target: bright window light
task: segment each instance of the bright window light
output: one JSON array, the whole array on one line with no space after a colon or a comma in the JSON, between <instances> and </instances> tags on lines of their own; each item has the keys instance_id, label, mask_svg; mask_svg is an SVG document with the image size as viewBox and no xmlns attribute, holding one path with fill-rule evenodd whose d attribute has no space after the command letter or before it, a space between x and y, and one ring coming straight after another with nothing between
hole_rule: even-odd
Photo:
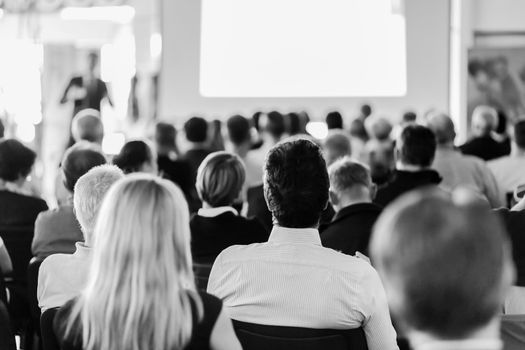
<instances>
[{"instance_id":1,"label":"bright window light","mask_svg":"<svg viewBox=\"0 0 525 350\"><path fill-rule=\"evenodd\" d=\"M319 140L321 140L325 139L328 135L328 128L325 122L309 122L306 126L306 130L310 135Z\"/></svg>"},{"instance_id":2,"label":"bright window light","mask_svg":"<svg viewBox=\"0 0 525 350\"><path fill-rule=\"evenodd\" d=\"M151 58L156 59L160 57L162 52L162 37L160 33L153 33L150 38L150 54Z\"/></svg>"},{"instance_id":3,"label":"bright window light","mask_svg":"<svg viewBox=\"0 0 525 350\"><path fill-rule=\"evenodd\" d=\"M109 21L126 24L132 21L135 15L135 9L131 6L100 6L98 7L67 7L62 9L60 15L63 20L74 20L97 21Z\"/></svg>"},{"instance_id":4,"label":"bright window light","mask_svg":"<svg viewBox=\"0 0 525 350\"><path fill-rule=\"evenodd\" d=\"M114 155L118 154L124 145L125 143L125 135L122 133L115 132L117 133L111 133L104 136L102 144L102 149L104 153L110 155Z\"/></svg>"},{"instance_id":5,"label":"bright window light","mask_svg":"<svg viewBox=\"0 0 525 350\"><path fill-rule=\"evenodd\" d=\"M406 39L402 0L202 0L200 76L200 93L207 97L339 97L402 96L406 94Z\"/></svg>"},{"instance_id":6,"label":"bright window light","mask_svg":"<svg viewBox=\"0 0 525 350\"><path fill-rule=\"evenodd\" d=\"M24 122L22 123L18 123L16 126L16 138L17 138L23 142L27 143L31 143L35 138L35 127L32 123Z\"/></svg>"}]
</instances>

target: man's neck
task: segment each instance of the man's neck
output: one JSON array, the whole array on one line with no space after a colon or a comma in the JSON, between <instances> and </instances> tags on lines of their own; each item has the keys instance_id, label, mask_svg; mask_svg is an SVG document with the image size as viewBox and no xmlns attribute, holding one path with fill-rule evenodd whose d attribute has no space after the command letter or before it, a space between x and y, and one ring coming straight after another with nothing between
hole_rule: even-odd
<instances>
[{"instance_id":1,"label":"man's neck","mask_svg":"<svg viewBox=\"0 0 525 350\"><path fill-rule=\"evenodd\" d=\"M250 145L246 144L241 144L239 145L233 145L232 147L233 153L238 155L241 158L245 158L248 153L250 149Z\"/></svg>"},{"instance_id":2,"label":"man's neck","mask_svg":"<svg viewBox=\"0 0 525 350\"><path fill-rule=\"evenodd\" d=\"M334 208L338 211L352 205L367 203L371 203L370 195L366 195L364 194L360 196L355 196L351 197L345 196L339 199L339 203L338 205L334 205Z\"/></svg>"},{"instance_id":3,"label":"man's neck","mask_svg":"<svg viewBox=\"0 0 525 350\"><path fill-rule=\"evenodd\" d=\"M512 146L512 150L511 155L514 157L524 157L525 155L525 149L519 147L517 144L513 143Z\"/></svg>"},{"instance_id":4,"label":"man's neck","mask_svg":"<svg viewBox=\"0 0 525 350\"><path fill-rule=\"evenodd\" d=\"M438 149L443 150L454 150L455 148L454 141L450 142L439 144L437 146Z\"/></svg>"},{"instance_id":5,"label":"man's neck","mask_svg":"<svg viewBox=\"0 0 525 350\"><path fill-rule=\"evenodd\" d=\"M431 169L429 168L431 167L425 167L416 165L406 164L403 163L398 161L396 164L396 170L404 171L409 172L418 172Z\"/></svg>"}]
</instances>

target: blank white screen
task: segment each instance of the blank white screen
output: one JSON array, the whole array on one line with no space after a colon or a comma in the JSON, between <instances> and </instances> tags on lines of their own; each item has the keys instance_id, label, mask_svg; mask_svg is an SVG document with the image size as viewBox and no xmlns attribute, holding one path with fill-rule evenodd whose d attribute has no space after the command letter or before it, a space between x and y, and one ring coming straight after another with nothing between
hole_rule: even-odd
<instances>
[{"instance_id":1,"label":"blank white screen","mask_svg":"<svg viewBox=\"0 0 525 350\"><path fill-rule=\"evenodd\" d=\"M374 96L404 96L406 92L406 54L405 21L400 0L202 0L200 75L200 93L206 97L315 97Z\"/></svg>"}]
</instances>

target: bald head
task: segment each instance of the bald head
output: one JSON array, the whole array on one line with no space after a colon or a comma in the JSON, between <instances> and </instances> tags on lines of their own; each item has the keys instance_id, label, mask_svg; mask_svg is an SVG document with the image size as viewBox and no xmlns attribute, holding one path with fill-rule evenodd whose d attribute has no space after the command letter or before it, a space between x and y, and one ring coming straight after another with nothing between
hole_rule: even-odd
<instances>
[{"instance_id":1,"label":"bald head","mask_svg":"<svg viewBox=\"0 0 525 350\"><path fill-rule=\"evenodd\" d=\"M98 111L93 109L86 109L77 113L74 118L72 124L72 131L73 137L76 142L81 141L87 141L99 144L101 144L104 136L103 124Z\"/></svg>"},{"instance_id":2,"label":"bald head","mask_svg":"<svg viewBox=\"0 0 525 350\"><path fill-rule=\"evenodd\" d=\"M448 144L453 143L456 136L455 128L454 124L452 120L448 115L444 114L434 114L428 121L428 126L435 134L438 145L444 145Z\"/></svg>"},{"instance_id":3,"label":"bald head","mask_svg":"<svg viewBox=\"0 0 525 350\"><path fill-rule=\"evenodd\" d=\"M471 127L473 136L479 137L486 136L496 129L498 123L498 119L497 112L494 108L487 106L479 106L474 109L472 116Z\"/></svg>"}]
</instances>

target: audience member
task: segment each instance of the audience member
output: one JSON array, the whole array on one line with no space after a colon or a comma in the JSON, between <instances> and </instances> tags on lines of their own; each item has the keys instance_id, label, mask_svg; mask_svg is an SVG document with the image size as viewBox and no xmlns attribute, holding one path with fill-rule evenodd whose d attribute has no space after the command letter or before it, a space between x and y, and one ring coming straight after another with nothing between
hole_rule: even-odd
<instances>
[{"instance_id":1,"label":"audience member","mask_svg":"<svg viewBox=\"0 0 525 350\"><path fill-rule=\"evenodd\" d=\"M396 164L396 168L390 180L384 185L378 189L375 202L383 207L387 205L399 196L404 193L420 187L440 184L442 180L440 176L435 170L431 169L436 150L436 139L434 133L429 129L423 126L417 125L408 125L403 130L395 145Z\"/></svg>"},{"instance_id":2,"label":"audience member","mask_svg":"<svg viewBox=\"0 0 525 350\"><path fill-rule=\"evenodd\" d=\"M365 260L345 255L323 247L317 230L321 213L328 204L329 181L325 163L319 147L309 140L297 139L278 144L269 152L265 166L264 188L265 196L275 224L268 242L244 246L232 246L223 251L217 258L213 266L208 285L209 292L222 298L228 313L234 319L255 324L312 328L345 329L363 327L369 349L397 349L395 332L392 326L382 284L374 269Z\"/></svg>"},{"instance_id":3,"label":"audience member","mask_svg":"<svg viewBox=\"0 0 525 350\"><path fill-rule=\"evenodd\" d=\"M59 253L72 254L75 250L75 243L83 240L83 236L73 210L73 197L75 185L78 179L86 173L92 168L99 165L106 164L106 157L89 143L77 143L67 150L62 161L61 165L63 185L69 194L67 202L55 209L42 212L38 215L35 224L35 231L32 246L32 252L35 257L43 259L52 254Z\"/></svg>"},{"instance_id":4,"label":"audience member","mask_svg":"<svg viewBox=\"0 0 525 350\"><path fill-rule=\"evenodd\" d=\"M458 187L467 187L485 196L492 208L500 207L503 203L503 197L500 192L498 185L493 175L486 165L484 161L476 157L465 155L455 149L454 142L456 135L454 124L451 118L443 114L436 114L428 119L428 127L435 133L437 144L437 149L432 167L441 175L443 180L441 186L449 190L452 190Z\"/></svg>"},{"instance_id":5,"label":"audience member","mask_svg":"<svg viewBox=\"0 0 525 350\"><path fill-rule=\"evenodd\" d=\"M90 273L85 287L77 298L73 299L60 309L55 318L55 329L61 348L76 349L241 349L230 320L226 317L220 300L208 294L197 292L193 279L191 255L188 208L182 192L170 182L157 177L143 174L130 176L114 185L103 202L94 232L95 239Z\"/></svg>"},{"instance_id":6,"label":"audience member","mask_svg":"<svg viewBox=\"0 0 525 350\"><path fill-rule=\"evenodd\" d=\"M403 328L414 350L431 349L439 350L452 349L478 349L497 350L502 348L499 333L499 314L505 297L513 278L513 268L510 256L510 249L502 226L495 216L489 212L485 206L465 198L461 200L447 198L443 193L431 191L419 191L405 196L386 209L375 227L371 246L372 258L383 280L393 315Z\"/></svg>"},{"instance_id":7,"label":"audience member","mask_svg":"<svg viewBox=\"0 0 525 350\"><path fill-rule=\"evenodd\" d=\"M194 183L196 176L197 170L200 165L206 156L211 153L207 143L208 139L208 124L206 120L199 117L191 117L184 125L184 129L187 140L189 144L189 148L186 152L182 154L181 158L190 164L192 172L192 182Z\"/></svg>"},{"instance_id":8,"label":"audience member","mask_svg":"<svg viewBox=\"0 0 525 350\"><path fill-rule=\"evenodd\" d=\"M113 159L113 163L121 169L126 174L134 173L136 172L149 173L154 175L158 175L157 157L155 152L148 142L140 140L136 140L132 141L128 141L117 155Z\"/></svg>"},{"instance_id":9,"label":"audience member","mask_svg":"<svg viewBox=\"0 0 525 350\"><path fill-rule=\"evenodd\" d=\"M512 141L512 151L510 155L502 157L498 159L492 160L487 163L501 189L504 194L511 193L520 185L525 185L525 120L520 120L513 126Z\"/></svg>"},{"instance_id":10,"label":"audience member","mask_svg":"<svg viewBox=\"0 0 525 350\"><path fill-rule=\"evenodd\" d=\"M361 140L364 142L368 141L369 137L368 133L365 127L365 122L367 118L371 116L372 112L371 106L367 104L363 104L360 109L360 114L357 118L353 120L350 126L350 132L351 136Z\"/></svg>"},{"instance_id":11,"label":"audience member","mask_svg":"<svg viewBox=\"0 0 525 350\"><path fill-rule=\"evenodd\" d=\"M171 124L160 122L156 124L155 133L155 145L157 153L157 165L160 175L165 178L170 180L179 186L187 198L191 195L191 192L194 185L192 181L190 164L188 162L178 159L179 153L176 143L176 128Z\"/></svg>"},{"instance_id":12,"label":"audience member","mask_svg":"<svg viewBox=\"0 0 525 350\"><path fill-rule=\"evenodd\" d=\"M208 147L211 152L220 151L224 151L225 147L224 140L222 132L222 121L215 118L210 124L208 140L210 141Z\"/></svg>"},{"instance_id":13,"label":"audience member","mask_svg":"<svg viewBox=\"0 0 525 350\"><path fill-rule=\"evenodd\" d=\"M291 136L298 135L304 133L305 131L306 130L301 130L301 118L299 114L293 112L286 115L286 123L287 129L286 127L287 133Z\"/></svg>"},{"instance_id":14,"label":"audience member","mask_svg":"<svg viewBox=\"0 0 525 350\"><path fill-rule=\"evenodd\" d=\"M415 112L411 111L406 111L408 112L403 113L402 118L402 123L404 124L408 124L415 123L417 119L417 115Z\"/></svg>"},{"instance_id":15,"label":"audience member","mask_svg":"<svg viewBox=\"0 0 525 350\"><path fill-rule=\"evenodd\" d=\"M391 142L391 135L393 128L392 123L384 117L372 117L367 119L365 123L365 127L370 138L383 142Z\"/></svg>"},{"instance_id":16,"label":"audience member","mask_svg":"<svg viewBox=\"0 0 525 350\"><path fill-rule=\"evenodd\" d=\"M323 150L323 154L327 165L329 166L336 161L341 158L352 155L352 149L351 140L348 134L344 131L340 129L334 129L329 131L328 136L323 140L322 144Z\"/></svg>"},{"instance_id":17,"label":"audience member","mask_svg":"<svg viewBox=\"0 0 525 350\"><path fill-rule=\"evenodd\" d=\"M369 166L371 173L372 180L377 186L383 185L391 179L395 168L395 157L394 153L395 149L394 142L383 142L376 139L371 139L364 145L363 154L360 159Z\"/></svg>"},{"instance_id":18,"label":"audience member","mask_svg":"<svg viewBox=\"0 0 525 350\"><path fill-rule=\"evenodd\" d=\"M498 158L507 155L509 152L503 144L495 140L492 135L496 128L498 121L497 112L494 108L486 106L477 106L472 113L471 128L472 138L460 147L462 152L467 155L472 155L480 158L486 161Z\"/></svg>"},{"instance_id":19,"label":"audience member","mask_svg":"<svg viewBox=\"0 0 525 350\"><path fill-rule=\"evenodd\" d=\"M327 126L329 130L336 129L343 129L343 119L341 114L337 111L333 111L328 113L325 119Z\"/></svg>"},{"instance_id":20,"label":"audience member","mask_svg":"<svg viewBox=\"0 0 525 350\"><path fill-rule=\"evenodd\" d=\"M332 221L321 233L321 240L324 247L330 248L349 255L354 255L359 252L368 256L368 247L372 228L383 209L371 201L375 195L376 187L372 182L370 171L363 165L353 161L349 158L342 158L328 168L330 184L329 198L332 205L337 212Z\"/></svg>"},{"instance_id":21,"label":"audience member","mask_svg":"<svg viewBox=\"0 0 525 350\"><path fill-rule=\"evenodd\" d=\"M45 201L29 194L25 188L27 178L31 172L36 158L36 153L18 141L13 139L5 139L0 142L0 227L9 228L32 228L39 213L48 209L48 207Z\"/></svg>"},{"instance_id":22,"label":"audience member","mask_svg":"<svg viewBox=\"0 0 525 350\"><path fill-rule=\"evenodd\" d=\"M247 219L239 215L237 210L233 208L234 202L240 198L241 192L245 179L245 171L241 160L235 155L225 152L215 152L206 157L198 171L196 185L199 196L203 204L203 208L199 209L198 213L193 215L190 220L192 257L199 263L213 263L218 254L227 247L238 244L249 244L259 242L265 242L268 238L268 233L257 219Z\"/></svg>"},{"instance_id":23,"label":"audience member","mask_svg":"<svg viewBox=\"0 0 525 350\"><path fill-rule=\"evenodd\" d=\"M72 254L53 254L44 260L39 270L37 296L40 308L44 311L50 308L60 307L81 292L87 282L92 256L91 252L95 239L94 232L96 220L102 200L112 185L125 176L118 167L110 165L102 165L93 168L79 178L75 185L74 192L74 201L75 214L82 230L82 237L76 244L76 251Z\"/></svg>"},{"instance_id":24,"label":"audience member","mask_svg":"<svg viewBox=\"0 0 525 350\"><path fill-rule=\"evenodd\" d=\"M276 111L273 111L267 114L261 114L259 121L259 131L261 138L263 142L262 146L254 152L254 155L258 161L261 167L264 162L266 155L271 148L281 140L284 135L286 130L285 125L284 118L282 114Z\"/></svg>"},{"instance_id":25,"label":"audience member","mask_svg":"<svg viewBox=\"0 0 525 350\"><path fill-rule=\"evenodd\" d=\"M71 128L72 130L72 135L75 142L84 141L95 143L101 145L103 140L104 134L104 129L102 121L100 117L100 112L94 109L85 109L78 112L73 119Z\"/></svg>"},{"instance_id":26,"label":"audience member","mask_svg":"<svg viewBox=\"0 0 525 350\"><path fill-rule=\"evenodd\" d=\"M244 164L246 172L246 188L262 184L262 167L254 157L252 152L250 152L252 145L251 128L250 121L242 116L238 115L230 117L227 121L227 128L228 138L231 145L231 152L235 154L241 158Z\"/></svg>"}]
</instances>

